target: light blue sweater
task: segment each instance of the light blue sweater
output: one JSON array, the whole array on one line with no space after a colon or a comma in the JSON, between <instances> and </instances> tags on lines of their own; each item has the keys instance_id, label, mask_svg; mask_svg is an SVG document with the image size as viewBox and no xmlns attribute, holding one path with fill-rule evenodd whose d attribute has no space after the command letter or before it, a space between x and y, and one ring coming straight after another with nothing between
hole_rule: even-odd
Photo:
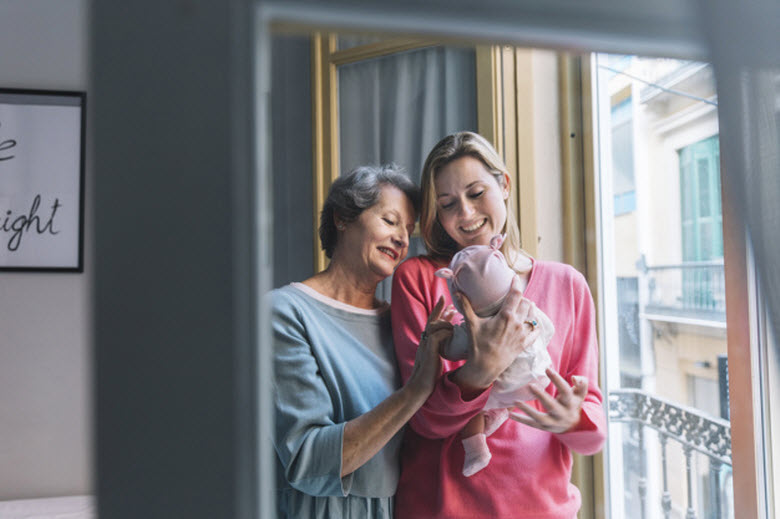
<instances>
[{"instance_id":1,"label":"light blue sweater","mask_svg":"<svg viewBox=\"0 0 780 519\"><path fill-rule=\"evenodd\" d=\"M346 422L374 408L401 385L392 342L389 306L376 310L364 310L332 300L298 283L272 291L274 351L275 447L277 454L277 506L280 517L316 518L392 518L393 500L399 476L400 432L378 453L359 469L344 478L340 478L344 427Z\"/></svg>"}]
</instances>

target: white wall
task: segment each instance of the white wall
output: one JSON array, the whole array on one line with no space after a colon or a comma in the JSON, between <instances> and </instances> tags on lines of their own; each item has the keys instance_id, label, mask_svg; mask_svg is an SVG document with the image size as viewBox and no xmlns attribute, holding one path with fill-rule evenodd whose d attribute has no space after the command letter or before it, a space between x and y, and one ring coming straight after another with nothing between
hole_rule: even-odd
<instances>
[{"instance_id":1,"label":"white wall","mask_svg":"<svg viewBox=\"0 0 780 519\"><path fill-rule=\"evenodd\" d=\"M0 272L0 500L20 498L91 493L91 444L90 285L92 258L86 245L84 273L36 273ZM0 88L18 88L87 91L87 0L0 0ZM88 201L92 176L88 162L86 173ZM85 214L87 232L93 208L87 204ZM91 236L88 231L85 238L88 244ZM89 118L89 93L86 107Z\"/></svg>"},{"instance_id":2,"label":"white wall","mask_svg":"<svg viewBox=\"0 0 780 519\"><path fill-rule=\"evenodd\" d=\"M533 120L536 205L539 242L537 246L537 257L544 260L564 261L563 240L563 214L559 93L559 79L557 65L557 55L554 51L537 49L533 53L533 95L534 109Z\"/></svg>"}]
</instances>

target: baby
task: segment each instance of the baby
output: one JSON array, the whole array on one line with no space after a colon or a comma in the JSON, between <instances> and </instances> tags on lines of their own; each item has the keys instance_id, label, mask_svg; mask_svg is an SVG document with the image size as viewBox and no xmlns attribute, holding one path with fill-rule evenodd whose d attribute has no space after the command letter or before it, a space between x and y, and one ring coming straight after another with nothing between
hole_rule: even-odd
<instances>
[{"instance_id":1,"label":"baby","mask_svg":"<svg viewBox=\"0 0 780 519\"><path fill-rule=\"evenodd\" d=\"M495 381L483 412L471 420L462 431L465 454L463 473L467 478L487 466L492 457L485 439L499 428L509 416L508 409L515 407L515 402L535 399L529 387L532 383L541 388L546 387L550 381L544 371L552 365L547 346L554 333L553 323L541 310L537 309L529 318L533 327L539 326L541 333L534 343L521 352L513 362ZM469 246L455 254L448 268L439 269L435 274L448 280L450 292L458 310L463 313L457 302L457 293L462 292L469 300L476 314L481 317L488 317L497 313L510 289L515 274L499 249L506 235L495 235L488 246ZM448 360L466 359L470 338L464 324L454 327L452 336L442 348L441 355Z\"/></svg>"}]
</instances>

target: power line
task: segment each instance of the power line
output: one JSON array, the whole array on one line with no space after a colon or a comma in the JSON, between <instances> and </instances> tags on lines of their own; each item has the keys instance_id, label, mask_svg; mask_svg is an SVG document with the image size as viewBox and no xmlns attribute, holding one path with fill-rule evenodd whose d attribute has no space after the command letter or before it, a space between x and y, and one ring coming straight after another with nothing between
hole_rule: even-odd
<instances>
[{"instance_id":1,"label":"power line","mask_svg":"<svg viewBox=\"0 0 780 519\"><path fill-rule=\"evenodd\" d=\"M602 64L597 65L614 73L622 75L669 93L692 99L698 101L717 107L718 103L712 100L703 98L684 92L668 88L625 72Z\"/></svg>"}]
</instances>

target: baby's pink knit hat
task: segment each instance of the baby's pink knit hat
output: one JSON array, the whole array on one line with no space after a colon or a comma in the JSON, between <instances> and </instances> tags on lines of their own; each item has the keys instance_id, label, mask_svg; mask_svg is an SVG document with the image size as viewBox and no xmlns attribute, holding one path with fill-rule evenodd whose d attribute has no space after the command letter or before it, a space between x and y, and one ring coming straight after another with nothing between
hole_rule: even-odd
<instances>
[{"instance_id":1,"label":"baby's pink knit hat","mask_svg":"<svg viewBox=\"0 0 780 519\"><path fill-rule=\"evenodd\" d=\"M436 271L437 276L448 280L448 284L453 301L459 311L463 313L458 301L457 292L462 292L467 296L476 314L481 317L491 316L497 312L509 291L515 273L508 265L504 256L499 250L505 239L505 235L495 235L491 240L489 246L481 245L470 246L463 249L454 255L448 268L443 268Z\"/></svg>"}]
</instances>

